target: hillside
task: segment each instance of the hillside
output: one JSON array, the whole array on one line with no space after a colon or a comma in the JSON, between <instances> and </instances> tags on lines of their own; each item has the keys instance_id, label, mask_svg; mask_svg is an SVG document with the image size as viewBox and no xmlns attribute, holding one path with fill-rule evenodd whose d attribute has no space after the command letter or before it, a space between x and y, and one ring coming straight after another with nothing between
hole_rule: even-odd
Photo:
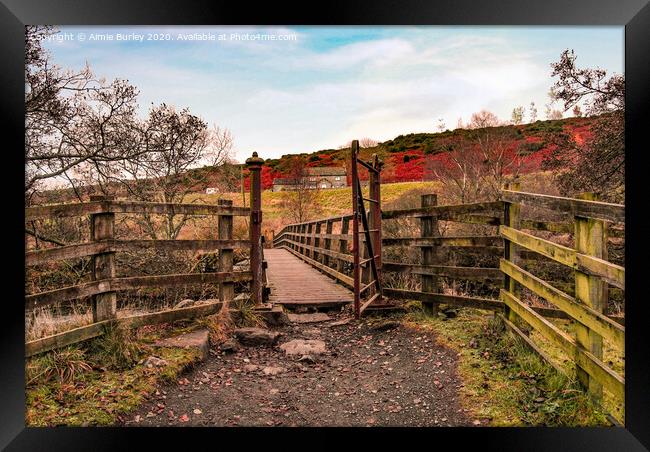
<instances>
[{"instance_id":1,"label":"hillside","mask_svg":"<svg viewBox=\"0 0 650 452\"><path fill-rule=\"evenodd\" d=\"M478 138L486 134L486 129L457 129L438 133L421 133L402 135L381 143L374 147L360 150L362 157L369 158L373 153L377 153L384 163L382 174L382 182L389 183L428 180L433 179L430 168L432 162L438 161L445 164L448 152L459 149L463 146L477 146ZM503 126L490 129L503 140L507 153L520 159L521 171L525 173L539 171L543 160L553 149L552 139L565 132L580 143L590 136L590 126L593 118L569 118L560 120L537 121L529 124ZM349 149L326 149L309 153L287 154L277 159L266 159L262 173L262 182L264 190L271 188L275 178L286 177L291 159L298 155L307 159L307 165L311 167L342 166L348 167ZM259 155L264 157L264 150L258 150ZM367 177L367 173L362 172L361 177ZM348 183L350 178L348 170Z\"/></svg>"},{"instance_id":2,"label":"hillside","mask_svg":"<svg viewBox=\"0 0 650 452\"><path fill-rule=\"evenodd\" d=\"M488 129L457 129L438 133L418 133L402 135L381 143L374 147L361 149L361 157L368 160L373 153L377 153L383 162L382 183L416 182L434 180L431 167L435 165L449 165L449 151L478 145L479 138L487 133ZM591 136L590 128L593 118L569 118L560 120L538 121L528 124L493 127L490 131L502 141L508 155L516 157L520 164L520 173L525 174L539 171L544 158L550 154L554 148L552 141L561 134L568 134L579 144ZM262 169L262 189L267 190L272 188L274 179L288 176L291 160L297 156L305 158L309 167L324 167L333 166L346 167L350 185L349 156L351 150L344 148L319 150L312 153L286 154L276 159L266 159ZM223 194L237 190L240 185L240 168L236 165L229 165L227 171L210 167L201 167L189 171L198 173L186 179L192 181L191 192L204 193L207 187L219 187ZM45 191L45 203L70 201L76 197L71 188ZM91 185L78 189L84 198L97 190ZM245 190L249 189L248 171L244 168ZM367 179L367 171L360 168L360 179ZM118 196L127 196L120 192L121 187L116 185ZM257 151L264 159L264 149ZM226 173L227 182L223 181Z\"/></svg>"}]
</instances>

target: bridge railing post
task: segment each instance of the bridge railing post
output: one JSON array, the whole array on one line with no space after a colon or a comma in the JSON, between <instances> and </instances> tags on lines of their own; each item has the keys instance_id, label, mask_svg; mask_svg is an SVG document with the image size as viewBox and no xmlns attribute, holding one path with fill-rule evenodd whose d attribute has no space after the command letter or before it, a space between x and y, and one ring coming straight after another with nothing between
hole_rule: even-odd
<instances>
[{"instance_id":1,"label":"bridge railing post","mask_svg":"<svg viewBox=\"0 0 650 452\"><path fill-rule=\"evenodd\" d=\"M251 294L251 298L255 305L263 303L263 267L261 233L262 214L261 207L261 168L263 163L263 159L259 158L257 152L253 152L252 158L245 160L250 172L250 237L251 244L250 255L250 268L252 273Z\"/></svg>"},{"instance_id":2,"label":"bridge railing post","mask_svg":"<svg viewBox=\"0 0 650 452\"><path fill-rule=\"evenodd\" d=\"M90 239L94 242L113 240L114 236L115 213L99 213L90 215ZM116 310L117 308L115 292L107 292L94 295L92 299L92 305L93 321L97 322L105 320L114 319L117 317ZM115 263L114 252L107 252L93 255L92 274L91 273L92 280L110 279L115 277ZM114 197L101 195L90 195L90 201L110 201L115 199Z\"/></svg>"},{"instance_id":3,"label":"bridge railing post","mask_svg":"<svg viewBox=\"0 0 650 452\"><path fill-rule=\"evenodd\" d=\"M218 240L233 240L233 215L220 215L218 218ZM220 266L219 271L224 272L233 272L233 248L225 249L220 249L219 256L219 260ZM222 282L219 287L219 299L223 302L225 307L234 299L234 284L231 282ZM219 199L217 205L228 207L232 207L233 203L231 200Z\"/></svg>"}]
</instances>

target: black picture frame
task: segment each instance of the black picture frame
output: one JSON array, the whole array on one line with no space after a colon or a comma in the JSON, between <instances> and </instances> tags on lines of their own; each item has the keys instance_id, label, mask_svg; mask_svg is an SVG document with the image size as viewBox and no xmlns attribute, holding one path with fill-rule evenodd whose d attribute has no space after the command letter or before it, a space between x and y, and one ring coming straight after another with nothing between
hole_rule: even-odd
<instances>
[{"instance_id":1,"label":"black picture frame","mask_svg":"<svg viewBox=\"0 0 650 452\"><path fill-rule=\"evenodd\" d=\"M650 448L650 354L643 272L650 252L645 235L650 229L645 221L647 156L649 150L645 140L649 106L648 83L650 75L650 7L647 0L577 0L570 2L555 0L537 1L510 0L488 1L454 0L427 2L421 0L307 3L296 4L273 2L258 3L240 2L146 0L142 1L2 0L0 6L0 45L4 55L0 78L2 124L6 126L2 142L4 210L4 233L2 245L4 261L1 313L0 419L0 446L9 450L118 450L144 447L148 450L169 446L197 448L274 446L291 447L340 447L359 437L366 448L372 440L387 446L391 441L411 447L461 447L472 443L481 450L544 450L635 451ZM626 426L622 428L495 428L379 429L357 431L344 441L328 432L342 433L340 429L262 429L256 434L239 429L202 429L36 428L25 428L24 351L24 311L21 301L24 296L24 243L18 240L24 227L24 201L22 197L23 161L19 150L24 143L24 24L89 25L201 24L358 25L625 25L626 127L626 233L629 237L626 248L627 287L626 322ZM225 436L235 435L237 443L227 444ZM205 441L205 446L189 446L195 440ZM145 446L136 446L135 439L145 439Z\"/></svg>"}]
</instances>

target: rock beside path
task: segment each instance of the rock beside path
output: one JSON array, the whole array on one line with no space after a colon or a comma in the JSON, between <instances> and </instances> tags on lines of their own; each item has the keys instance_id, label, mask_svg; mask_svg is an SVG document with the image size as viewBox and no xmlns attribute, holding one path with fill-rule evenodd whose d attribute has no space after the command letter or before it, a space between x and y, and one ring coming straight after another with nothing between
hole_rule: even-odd
<instances>
[{"instance_id":1,"label":"rock beside path","mask_svg":"<svg viewBox=\"0 0 650 452\"><path fill-rule=\"evenodd\" d=\"M326 345L324 341L318 340L310 340L296 339L285 343L280 346L280 349L284 351L286 355L292 356L293 355L298 355L302 356L307 355L311 356L326 353Z\"/></svg>"},{"instance_id":2,"label":"rock beside path","mask_svg":"<svg viewBox=\"0 0 650 452\"><path fill-rule=\"evenodd\" d=\"M288 318L290 322L295 323L313 323L324 322L332 319L327 314L323 313L309 313L307 314L288 314Z\"/></svg>"},{"instance_id":3,"label":"rock beside path","mask_svg":"<svg viewBox=\"0 0 650 452\"><path fill-rule=\"evenodd\" d=\"M242 345L251 346L271 346L276 343L281 334L279 333L260 328L241 328L234 331L234 334L237 339Z\"/></svg>"},{"instance_id":4,"label":"rock beside path","mask_svg":"<svg viewBox=\"0 0 650 452\"><path fill-rule=\"evenodd\" d=\"M155 343L154 346L161 347L197 348L200 351L202 359L204 360L208 357L209 351L209 333L207 329L198 330L183 334L173 337L160 340Z\"/></svg>"}]
</instances>

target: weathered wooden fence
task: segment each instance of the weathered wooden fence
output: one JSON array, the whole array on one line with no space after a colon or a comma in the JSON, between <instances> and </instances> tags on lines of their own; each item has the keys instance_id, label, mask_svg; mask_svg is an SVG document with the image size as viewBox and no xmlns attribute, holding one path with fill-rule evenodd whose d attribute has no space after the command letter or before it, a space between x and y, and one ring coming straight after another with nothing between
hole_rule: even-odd
<instances>
[{"instance_id":1,"label":"weathered wooden fence","mask_svg":"<svg viewBox=\"0 0 650 452\"><path fill-rule=\"evenodd\" d=\"M420 263L410 263L381 260L381 273L404 273L420 275L420 291L383 287L384 296L390 299L419 300L432 313L437 312L439 305L469 307L493 311L503 319L507 327L558 369L562 370L527 333L516 325L523 321L560 348L575 365L579 380L598 400L604 386L623 407L624 379L602 362L602 337L624 352L624 318L604 311L610 290L624 290L624 268L607 261L608 222L624 223L624 206L583 199L574 199L504 190L501 201L454 205L437 205L436 194L421 195L421 207L380 212L382 222L403 218L415 218L420 220L420 237L380 238L384 250L394 246L408 246L420 248ZM273 246L284 248L349 288L353 289L350 223L352 214L288 225L274 236ZM573 290L566 282L546 281L523 269L524 262L551 261L568 266L575 273L575 297L561 291L558 286ZM499 299L443 293L442 279L448 280L480 280L502 287ZM494 256L494 267L450 266L445 257L448 250L472 251ZM438 225L440 221L493 226L493 232L482 235L441 236ZM550 209L570 217L567 221L543 221L533 218L521 219L520 205ZM533 235L534 230L556 233L575 233L575 250ZM528 304L520 298L521 286L550 303L553 307ZM548 319L562 319L575 322L575 339ZM622 229L610 229L620 238Z\"/></svg>"},{"instance_id":2,"label":"weathered wooden fence","mask_svg":"<svg viewBox=\"0 0 650 452\"><path fill-rule=\"evenodd\" d=\"M255 304L262 304L265 281L261 232L261 194L260 173L262 161L255 152L247 161L251 174L251 208L235 207L230 200L219 200L218 205L141 202L118 200L110 197L94 196L88 202L28 207L25 212L26 221L90 215L90 242L25 252L26 267L69 259L92 257L91 281L71 286L25 295L25 310L29 311L56 303L85 298L92 302L93 323L26 343L26 357L103 335L106 326L115 323L131 327L195 318L219 312L224 303L234 299L234 282L250 282L252 299ZM115 214L214 216L218 222L218 238L213 240L119 240L114 237ZM116 277L115 252L143 250L144 249L175 251L188 250L206 252L219 251L220 272L173 274L149 276ZM117 318L117 292L148 287L158 288L196 285L216 284L219 288L219 300L194 306ZM235 216L250 217L249 240L233 240L233 220ZM248 249L250 253L250 269L243 271L233 271L233 249Z\"/></svg>"},{"instance_id":3,"label":"weathered wooden fence","mask_svg":"<svg viewBox=\"0 0 650 452\"><path fill-rule=\"evenodd\" d=\"M505 274L504 286L499 295L505 306L504 320L511 329L542 355L546 355L542 348L516 326L517 321L522 321L535 330L560 349L575 365L576 375L585 388L598 400L602 399L603 388L612 395L620 407L624 407L625 379L603 361L603 339L623 354L625 349L625 327L606 314L609 285L625 290L625 268L607 261L608 223L624 223L625 206L595 201L592 195L586 195L581 199L575 199L504 190L503 195L505 220L499 231L505 242L504 258L500 262L500 269ZM574 224L574 247L570 248L536 236L522 230L525 226L520 220L520 206L530 206L548 209L570 215ZM575 296L571 296L522 268L520 249L526 249L570 268L575 277ZM520 293L522 287L553 304L575 322L575 337L551 322L522 301ZM621 418L625 410L612 414Z\"/></svg>"}]
</instances>

